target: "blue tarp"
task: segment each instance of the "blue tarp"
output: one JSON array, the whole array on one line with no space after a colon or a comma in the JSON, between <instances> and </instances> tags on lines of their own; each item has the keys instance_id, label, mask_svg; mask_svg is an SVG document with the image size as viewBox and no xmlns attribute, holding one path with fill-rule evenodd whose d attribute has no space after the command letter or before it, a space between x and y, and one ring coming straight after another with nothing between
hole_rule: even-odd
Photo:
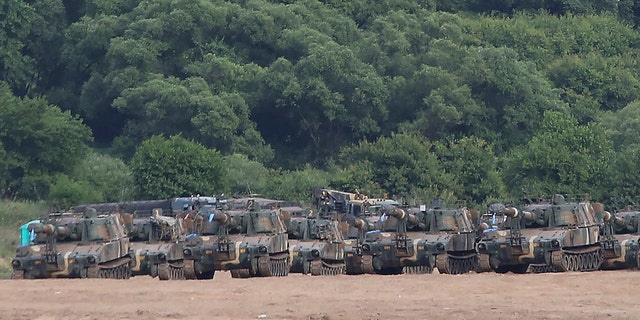
<instances>
[{"instance_id":1,"label":"blue tarp","mask_svg":"<svg viewBox=\"0 0 640 320\"><path fill-rule=\"evenodd\" d=\"M20 227L21 239L20 247L21 246L25 246L31 244L31 240L32 242L35 237L35 234L29 232L28 227L30 224L34 223L38 223L41 221L37 220L33 220L25 224Z\"/></svg>"}]
</instances>

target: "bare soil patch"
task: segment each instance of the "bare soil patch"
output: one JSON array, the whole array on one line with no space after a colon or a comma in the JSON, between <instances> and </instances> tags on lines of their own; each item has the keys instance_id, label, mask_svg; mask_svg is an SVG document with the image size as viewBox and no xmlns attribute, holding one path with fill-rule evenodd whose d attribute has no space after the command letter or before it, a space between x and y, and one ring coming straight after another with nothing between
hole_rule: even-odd
<instances>
[{"instance_id":1,"label":"bare soil patch","mask_svg":"<svg viewBox=\"0 0 640 320\"><path fill-rule=\"evenodd\" d=\"M80 279L0 280L0 319L276 319L310 319L319 320L342 319L639 319L640 272L632 270L579 273L529 274L522 275L486 273L451 276L438 274L382 276L372 275L324 277L316 277L293 274L288 277L268 278L232 279L228 272L217 273L212 281L161 281L147 277L138 277L127 280Z\"/></svg>"}]
</instances>

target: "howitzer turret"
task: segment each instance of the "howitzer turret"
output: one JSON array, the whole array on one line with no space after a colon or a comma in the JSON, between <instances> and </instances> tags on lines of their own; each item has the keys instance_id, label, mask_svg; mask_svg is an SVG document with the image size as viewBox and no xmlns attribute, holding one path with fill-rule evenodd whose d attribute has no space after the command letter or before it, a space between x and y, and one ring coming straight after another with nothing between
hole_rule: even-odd
<instances>
[{"instance_id":1,"label":"howitzer turret","mask_svg":"<svg viewBox=\"0 0 640 320\"><path fill-rule=\"evenodd\" d=\"M289 235L289 250L291 258L291 263L290 272L317 275L332 275L343 274L345 270L344 254L345 244L342 234L338 229L337 221L332 219L319 217L314 215L309 211L309 216L294 216L288 221L291 228L287 231Z\"/></svg>"},{"instance_id":2,"label":"howitzer turret","mask_svg":"<svg viewBox=\"0 0 640 320\"><path fill-rule=\"evenodd\" d=\"M362 232L366 232L374 229L374 225L370 223L367 220L363 219L357 218L353 221L352 225L356 228Z\"/></svg>"}]
</instances>

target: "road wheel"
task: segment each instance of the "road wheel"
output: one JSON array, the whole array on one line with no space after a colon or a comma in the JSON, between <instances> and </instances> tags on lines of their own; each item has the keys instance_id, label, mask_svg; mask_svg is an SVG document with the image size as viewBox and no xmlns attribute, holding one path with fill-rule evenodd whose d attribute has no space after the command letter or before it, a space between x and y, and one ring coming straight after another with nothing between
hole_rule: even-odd
<instances>
[{"instance_id":1,"label":"road wheel","mask_svg":"<svg viewBox=\"0 0 640 320\"><path fill-rule=\"evenodd\" d=\"M160 280L169 280L170 278L170 267L168 263L162 263L157 266L158 272L158 276Z\"/></svg>"}]
</instances>

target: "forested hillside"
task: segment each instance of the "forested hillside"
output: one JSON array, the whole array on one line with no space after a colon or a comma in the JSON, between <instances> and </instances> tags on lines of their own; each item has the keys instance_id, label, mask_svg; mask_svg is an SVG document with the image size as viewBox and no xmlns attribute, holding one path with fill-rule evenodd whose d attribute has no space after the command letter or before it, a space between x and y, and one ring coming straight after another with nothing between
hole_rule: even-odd
<instances>
[{"instance_id":1,"label":"forested hillside","mask_svg":"<svg viewBox=\"0 0 640 320\"><path fill-rule=\"evenodd\" d=\"M11 199L45 200L59 206L98 201L111 201L218 193L257 193L277 198L308 199L310 187L321 185L378 196L387 194L425 203L433 198L462 199L477 205L490 200L557 193L585 194L612 205L636 201L640 192L640 35L636 26L640 17L640 0L447 1L443 0L397 1L288 0L284 1L162 0L1 0L0 13L0 196Z\"/></svg>"}]
</instances>

